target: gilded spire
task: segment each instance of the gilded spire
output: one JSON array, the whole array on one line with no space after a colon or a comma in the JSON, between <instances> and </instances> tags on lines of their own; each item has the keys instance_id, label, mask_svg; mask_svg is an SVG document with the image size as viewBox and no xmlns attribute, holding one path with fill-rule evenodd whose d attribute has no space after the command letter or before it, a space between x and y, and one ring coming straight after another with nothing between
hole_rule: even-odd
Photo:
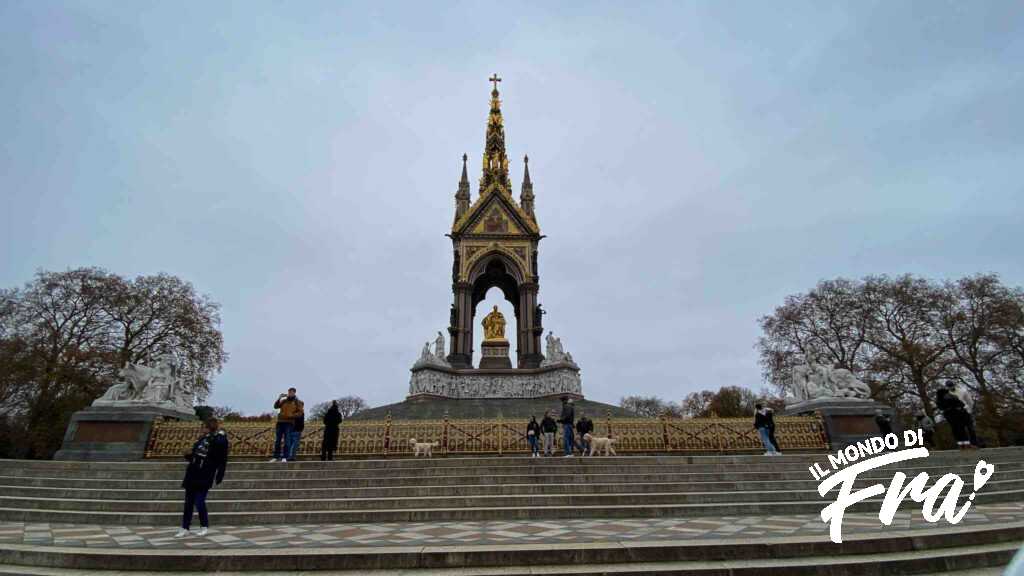
<instances>
[{"instance_id":1,"label":"gilded spire","mask_svg":"<svg viewBox=\"0 0 1024 576\"><path fill-rule=\"evenodd\" d=\"M520 204L522 208L531 218L535 218L534 211L534 200L533 187L528 166L529 157L524 155L524 175L522 183L520 199Z\"/></svg>"},{"instance_id":2,"label":"gilded spire","mask_svg":"<svg viewBox=\"0 0 1024 576\"><path fill-rule=\"evenodd\" d=\"M463 162L461 178L455 195L456 201L456 210L455 219L457 220L469 209L470 203L470 187L467 170L467 163L468 157L465 153L462 158Z\"/></svg>"},{"instance_id":3,"label":"gilded spire","mask_svg":"<svg viewBox=\"0 0 1024 576\"><path fill-rule=\"evenodd\" d=\"M495 85L491 93L490 110L486 132L483 160L483 174L480 181L480 193L483 194L493 186L495 186L506 194L511 194L508 176L508 161L505 150L505 140L499 95L497 84L502 80L495 74L489 80Z\"/></svg>"}]
</instances>

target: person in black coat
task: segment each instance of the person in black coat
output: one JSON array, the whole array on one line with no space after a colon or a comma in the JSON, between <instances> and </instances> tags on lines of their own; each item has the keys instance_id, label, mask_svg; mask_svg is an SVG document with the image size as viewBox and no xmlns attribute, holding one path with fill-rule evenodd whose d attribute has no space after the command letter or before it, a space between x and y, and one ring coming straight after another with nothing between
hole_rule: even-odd
<instances>
[{"instance_id":1,"label":"person in black coat","mask_svg":"<svg viewBox=\"0 0 1024 576\"><path fill-rule=\"evenodd\" d=\"M541 432L541 426L537 421L535 416L531 414L531 418L527 426L527 438L531 452L531 457L535 458L539 456L539 444Z\"/></svg>"},{"instance_id":2,"label":"person in black coat","mask_svg":"<svg viewBox=\"0 0 1024 576\"><path fill-rule=\"evenodd\" d=\"M185 492L185 497L182 526L175 537L180 538L190 535L190 527L194 509L198 512L201 528L196 535L205 536L209 526L206 498L209 491L215 484L220 484L223 480L228 460L229 444L226 434L219 426L219 421L215 418L208 418L205 423L206 433L195 442L190 452L185 454L185 459L189 462L181 485Z\"/></svg>"},{"instance_id":3,"label":"person in black coat","mask_svg":"<svg viewBox=\"0 0 1024 576\"><path fill-rule=\"evenodd\" d=\"M875 412L875 422L879 429L879 432L882 436L893 433L892 422L891 418L881 410L877 409Z\"/></svg>"},{"instance_id":4,"label":"person in black coat","mask_svg":"<svg viewBox=\"0 0 1024 576\"><path fill-rule=\"evenodd\" d=\"M765 410L768 422L768 433L769 439L778 454L781 454L781 449L775 435L775 430L774 413L773 409L769 407L765 407Z\"/></svg>"},{"instance_id":5,"label":"person in black coat","mask_svg":"<svg viewBox=\"0 0 1024 576\"><path fill-rule=\"evenodd\" d=\"M324 431L321 449L321 461L333 460L334 453L337 449L339 441L339 427L342 421L342 417L336 401L332 401L332 404L323 417Z\"/></svg>"},{"instance_id":6,"label":"person in black coat","mask_svg":"<svg viewBox=\"0 0 1024 576\"><path fill-rule=\"evenodd\" d=\"M575 414L572 399L567 397L562 397L562 407L559 422L563 427L563 437L564 457L573 457L574 439L574 432Z\"/></svg>"},{"instance_id":7,"label":"person in black coat","mask_svg":"<svg viewBox=\"0 0 1024 576\"><path fill-rule=\"evenodd\" d=\"M949 422L953 434L959 448L963 449L972 447L969 436L968 427L968 423L970 416L964 404L956 395L951 393L945 388L940 388L937 393L936 400L936 405L942 413L944 418Z\"/></svg>"},{"instance_id":8,"label":"person in black coat","mask_svg":"<svg viewBox=\"0 0 1024 576\"><path fill-rule=\"evenodd\" d=\"M589 451L590 447L590 442L585 437L585 435L593 432L594 428L593 422L580 411L580 417L576 424L577 440L582 455L586 455Z\"/></svg>"},{"instance_id":9,"label":"person in black coat","mask_svg":"<svg viewBox=\"0 0 1024 576\"><path fill-rule=\"evenodd\" d=\"M552 457L554 449L554 436L557 431L557 425L555 421L551 416L549 411L545 411L543 419L541 420L540 427L543 434L543 439L544 454Z\"/></svg>"},{"instance_id":10,"label":"person in black coat","mask_svg":"<svg viewBox=\"0 0 1024 576\"><path fill-rule=\"evenodd\" d=\"M773 420L766 409L762 404L758 403L755 407L754 428L758 434L766 451L764 454L768 456L773 456L779 454L774 445L771 441L769 433L770 426L773 426Z\"/></svg>"}]
</instances>

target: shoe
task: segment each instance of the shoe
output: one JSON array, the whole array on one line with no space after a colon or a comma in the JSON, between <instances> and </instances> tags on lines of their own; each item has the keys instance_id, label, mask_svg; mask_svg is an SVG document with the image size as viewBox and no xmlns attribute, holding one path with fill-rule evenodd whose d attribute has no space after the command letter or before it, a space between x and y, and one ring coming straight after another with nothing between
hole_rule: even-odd
<instances>
[{"instance_id":1,"label":"shoe","mask_svg":"<svg viewBox=\"0 0 1024 576\"><path fill-rule=\"evenodd\" d=\"M190 531L187 529L182 528L182 529L177 530L179 531L173 536L176 538L182 538L186 537L190 535Z\"/></svg>"},{"instance_id":2,"label":"shoe","mask_svg":"<svg viewBox=\"0 0 1024 576\"><path fill-rule=\"evenodd\" d=\"M766 456L770 456L774 453L767 451L762 455Z\"/></svg>"},{"instance_id":3,"label":"shoe","mask_svg":"<svg viewBox=\"0 0 1024 576\"><path fill-rule=\"evenodd\" d=\"M573 456L573 454L567 454L563 456L566 458L572 458Z\"/></svg>"},{"instance_id":4,"label":"shoe","mask_svg":"<svg viewBox=\"0 0 1024 576\"><path fill-rule=\"evenodd\" d=\"M272 458L268 461L271 463L274 463L278 461L276 458Z\"/></svg>"},{"instance_id":5,"label":"shoe","mask_svg":"<svg viewBox=\"0 0 1024 576\"><path fill-rule=\"evenodd\" d=\"M288 460L285 458L281 458L283 459L280 459L281 464L282 463L286 463Z\"/></svg>"},{"instance_id":6,"label":"shoe","mask_svg":"<svg viewBox=\"0 0 1024 576\"><path fill-rule=\"evenodd\" d=\"M208 532L208 528L206 527L201 527L196 534L198 537L202 537L206 536Z\"/></svg>"}]
</instances>

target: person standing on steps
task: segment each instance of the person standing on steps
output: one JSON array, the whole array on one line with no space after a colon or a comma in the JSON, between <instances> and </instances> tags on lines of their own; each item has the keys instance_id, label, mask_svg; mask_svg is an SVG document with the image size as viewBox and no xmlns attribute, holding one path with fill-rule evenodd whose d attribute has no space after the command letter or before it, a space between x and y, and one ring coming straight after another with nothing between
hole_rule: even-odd
<instances>
[{"instance_id":1,"label":"person standing on steps","mask_svg":"<svg viewBox=\"0 0 1024 576\"><path fill-rule=\"evenodd\" d=\"M917 427L922 430L925 444L929 447L934 447L934 436L935 422L922 410L918 410L915 419Z\"/></svg>"},{"instance_id":2,"label":"person standing on steps","mask_svg":"<svg viewBox=\"0 0 1024 576\"><path fill-rule=\"evenodd\" d=\"M963 403L956 395L952 393L946 388L941 388L937 391L936 400L936 405L941 411L943 416L950 426L958 448L963 449L973 448L970 442L966 423L969 416Z\"/></svg>"},{"instance_id":3,"label":"person standing on steps","mask_svg":"<svg viewBox=\"0 0 1024 576\"><path fill-rule=\"evenodd\" d=\"M292 386L286 394L281 394L274 404L274 409L279 411L275 428L275 437L274 450L271 462L281 461L286 462L289 455L288 445L296 414L302 408L302 403L296 396L296 389Z\"/></svg>"},{"instance_id":4,"label":"person standing on steps","mask_svg":"<svg viewBox=\"0 0 1024 576\"><path fill-rule=\"evenodd\" d=\"M531 451L531 457L535 458L539 457L539 439L541 432L541 428L534 415L531 415L531 418L527 426L527 438Z\"/></svg>"},{"instance_id":5,"label":"person standing on steps","mask_svg":"<svg viewBox=\"0 0 1024 576\"><path fill-rule=\"evenodd\" d=\"M332 404L323 417L324 431L321 449L321 461L333 461L334 453L338 448L340 432L339 428L342 421L342 417L336 401L332 401Z\"/></svg>"},{"instance_id":6,"label":"person standing on steps","mask_svg":"<svg viewBox=\"0 0 1024 576\"><path fill-rule=\"evenodd\" d=\"M768 419L768 434L771 444L775 447L776 453L780 455L782 454L781 449L775 435L774 410L770 407L765 407L765 411Z\"/></svg>"},{"instance_id":7,"label":"person standing on steps","mask_svg":"<svg viewBox=\"0 0 1024 576\"><path fill-rule=\"evenodd\" d=\"M203 537L208 533L209 522L206 504L207 494L214 484L219 485L223 480L228 460L229 444L226 434L219 426L219 421L215 418L210 418L205 421L205 434L195 442L190 452L185 454L185 459L189 461L181 486L185 491L184 508L181 528L175 535L176 539L189 536L193 512L198 512L201 528L196 534Z\"/></svg>"},{"instance_id":8,"label":"person standing on steps","mask_svg":"<svg viewBox=\"0 0 1024 576\"><path fill-rule=\"evenodd\" d=\"M765 408L762 404L758 403L755 407L754 427L757 431L765 450L764 456L773 456L778 454L774 446L771 441L769 434L769 416Z\"/></svg>"},{"instance_id":9,"label":"person standing on steps","mask_svg":"<svg viewBox=\"0 0 1024 576\"><path fill-rule=\"evenodd\" d=\"M574 445L574 428L575 416L572 398L562 397L562 407L559 422L563 427L563 437L564 457L572 457Z\"/></svg>"},{"instance_id":10,"label":"person standing on steps","mask_svg":"<svg viewBox=\"0 0 1024 576\"><path fill-rule=\"evenodd\" d=\"M557 430L557 425L555 421L551 416L549 411L545 411L544 416L540 424L541 431L543 434L544 456L554 456L554 436Z\"/></svg>"},{"instance_id":11,"label":"person standing on steps","mask_svg":"<svg viewBox=\"0 0 1024 576\"><path fill-rule=\"evenodd\" d=\"M975 426L974 409L974 400L972 396L965 386L959 385L952 381L947 381L946 388L963 403L966 414L966 419L964 423L966 433L972 446L980 446L976 433Z\"/></svg>"},{"instance_id":12,"label":"person standing on steps","mask_svg":"<svg viewBox=\"0 0 1024 576\"><path fill-rule=\"evenodd\" d=\"M296 414L288 440L288 457L289 461L295 461L298 453L302 434L304 430L304 413L300 405L300 411Z\"/></svg>"},{"instance_id":13,"label":"person standing on steps","mask_svg":"<svg viewBox=\"0 0 1024 576\"><path fill-rule=\"evenodd\" d=\"M877 427L878 425L880 435L884 436L893 432L891 418L880 409L875 409L875 420Z\"/></svg>"},{"instance_id":14,"label":"person standing on steps","mask_svg":"<svg viewBox=\"0 0 1024 576\"><path fill-rule=\"evenodd\" d=\"M594 426L592 421L581 410L579 419L576 425L577 440L581 455L587 455L590 449L590 443L585 437L586 434L593 432Z\"/></svg>"}]
</instances>

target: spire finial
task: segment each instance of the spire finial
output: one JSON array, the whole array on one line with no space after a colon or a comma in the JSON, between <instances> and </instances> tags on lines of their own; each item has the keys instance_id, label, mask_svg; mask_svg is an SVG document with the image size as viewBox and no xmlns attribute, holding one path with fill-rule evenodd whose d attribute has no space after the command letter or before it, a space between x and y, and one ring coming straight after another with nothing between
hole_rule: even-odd
<instances>
[{"instance_id":1,"label":"spire finial","mask_svg":"<svg viewBox=\"0 0 1024 576\"><path fill-rule=\"evenodd\" d=\"M456 211L455 218L456 222L469 208L470 204L470 187L467 170L467 166L468 156L464 153L462 157L463 163L461 176L455 196L456 202Z\"/></svg>"},{"instance_id":2,"label":"spire finial","mask_svg":"<svg viewBox=\"0 0 1024 576\"><path fill-rule=\"evenodd\" d=\"M520 199L520 204L523 209L531 218L535 218L534 213L534 197L533 188L528 165L529 160L527 155L524 155L524 171Z\"/></svg>"},{"instance_id":3,"label":"spire finial","mask_svg":"<svg viewBox=\"0 0 1024 576\"><path fill-rule=\"evenodd\" d=\"M490 109L486 131L484 153L482 158L483 174L480 183L480 193L483 194L492 189L496 189L506 194L511 194L510 184L508 178L508 160L505 149L503 122L497 85L502 80L496 73L489 80L495 85L491 93Z\"/></svg>"}]
</instances>

